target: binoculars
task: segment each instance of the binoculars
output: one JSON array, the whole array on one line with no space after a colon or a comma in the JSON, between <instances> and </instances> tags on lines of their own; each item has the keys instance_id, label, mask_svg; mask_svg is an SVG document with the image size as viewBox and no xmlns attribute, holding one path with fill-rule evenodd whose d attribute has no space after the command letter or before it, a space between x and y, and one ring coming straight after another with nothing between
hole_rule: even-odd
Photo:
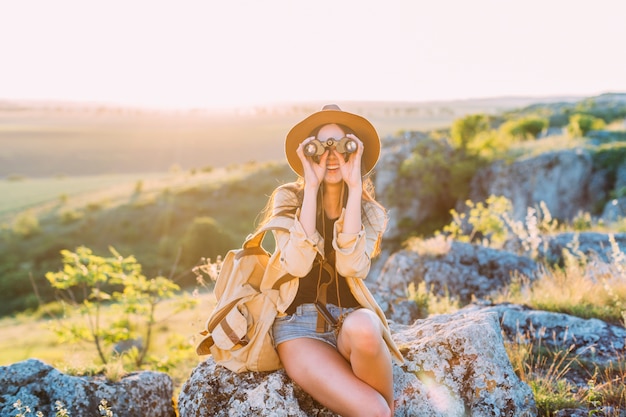
<instances>
[{"instance_id":1,"label":"binoculars","mask_svg":"<svg viewBox=\"0 0 626 417\"><path fill-rule=\"evenodd\" d=\"M323 142L315 139L306 144L304 148L304 154L309 157L318 157L324 154L327 149L334 146L337 151L342 154L349 154L355 152L358 147L356 141L348 137L344 137L339 140L332 138L330 138Z\"/></svg>"}]
</instances>

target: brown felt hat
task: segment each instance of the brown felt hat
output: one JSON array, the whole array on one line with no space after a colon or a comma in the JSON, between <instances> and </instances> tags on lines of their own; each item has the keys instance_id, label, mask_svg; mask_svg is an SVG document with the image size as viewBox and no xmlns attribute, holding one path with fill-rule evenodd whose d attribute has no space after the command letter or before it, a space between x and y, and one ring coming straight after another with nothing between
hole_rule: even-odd
<instances>
[{"instance_id":1,"label":"brown felt hat","mask_svg":"<svg viewBox=\"0 0 626 417\"><path fill-rule=\"evenodd\" d=\"M296 152L297 148L303 140L310 136L315 129L327 124L336 124L343 125L351 129L358 138L362 141L364 146L362 158L362 170L365 175L369 174L376 164L380 154L380 140L377 132L373 125L366 119L358 115L343 111L336 104L331 104L323 106L322 110L312 114L294 126L287 134L285 144L285 153L289 164L293 171L302 177L304 174L302 164Z\"/></svg>"}]
</instances>

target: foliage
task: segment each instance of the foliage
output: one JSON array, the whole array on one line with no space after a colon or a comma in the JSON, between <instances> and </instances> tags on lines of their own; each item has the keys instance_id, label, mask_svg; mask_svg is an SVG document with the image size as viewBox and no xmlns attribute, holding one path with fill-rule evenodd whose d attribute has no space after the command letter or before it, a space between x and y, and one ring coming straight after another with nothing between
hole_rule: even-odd
<instances>
[{"instance_id":1,"label":"foliage","mask_svg":"<svg viewBox=\"0 0 626 417\"><path fill-rule=\"evenodd\" d=\"M619 142L617 143L607 143L596 147L593 151L592 155L594 168L608 170L609 177L614 179L618 168L621 165L626 161L626 142Z\"/></svg>"},{"instance_id":2,"label":"foliage","mask_svg":"<svg viewBox=\"0 0 626 417\"><path fill-rule=\"evenodd\" d=\"M575 114L569 117L569 123L567 127L568 133L573 137L582 137L586 136L589 131L602 129L605 125L605 122L601 119L589 115L583 114Z\"/></svg>"},{"instance_id":3,"label":"foliage","mask_svg":"<svg viewBox=\"0 0 626 417\"><path fill-rule=\"evenodd\" d=\"M584 114L601 119L607 124L626 117L626 102L624 99L624 94L614 94L608 93L595 97L572 102L540 103L534 104L518 110L508 112L503 115L509 119L525 117L526 116L537 116L549 118L549 126L554 127L565 127L569 122L570 116L574 114Z\"/></svg>"},{"instance_id":4,"label":"foliage","mask_svg":"<svg viewBox=\"0 0 626 417\"><path fill-rule=\"evenodd\" d=\"M490 117L484 114L472 114L456 120L452 123L450 135L452 144L458 149L464 150L468 148L472 140L480 133L490 130Z\"/></svg>"},{"instance_id":5,"label":"foliage","mask_svg":"<svg viewBox=\"0 0 626 417\"><path fill-rule=\"evenodd\" d=\"M432 288L428 289L426 287L426 283L423 281L418 284L417 289L414 283L410 283L407 289L407 299L415 302L418 308L418 318L425 318L432 314L444 314L451 313L458 310L460 305L459 301L450 295L446 288L444 296L438 296Z\"/></svg>"},{"instance_id":6,"label":"foliage","mask_svg":"<svg viewBox=\"0 0 626 417\"><path fill-rule=\"evenodd\" d=\"M213 218L206 216L196 217L188 227L182 239L183 252L184 256L182 260L185 265L195 265L207 256L214 256L221 253L225 254L228 250L233 248L235 244L233 240L219 225Z\"/></svg>"},{"instance_id":7,"label":"foliage","mask_svg":"<svg viewBox=\"0 0 626 417\"><path fill-rule=\"evenodd\" d=\"M499 130L513 137L517 140L523 140L536 139L541 132L548 127L549 123L548 119L544 117L531 116L527 116L521 118L507 121L500 126Z\"/></svg>"},{"instance_id":8,"label":"foliage","mask_svg":"<svg viewBox=\"0 0 626 417\"><path fill-rule=\"evenodd\" d=\"M541 202L538 208L528 208L525 222L513 220L511 213L512 209L512 204L506 197L490 195L485 202L478 202L466 201L467 210L460 213L453 209L451 213L452 219L451 223L443 227L442 233L456 240L468 242L477 242L485 246L500 249L506 244L508 249L533 258L537 258L539 246L543 243L542 235L556 231L558 227L557 221L553 219L545 204Z\"/></svg>"},{"instance_id":9,"label":"foliage","mask_svg":"<svg viewBox=\"0 0 626 417\"><path fill-rule=\"evenodd\" d=\"M66 303L74 310L79 311L88 323L79 323L71 320L67 317L59 320L59 326L56 330L59 337L70 342L83 341L93 343L103 364L108 363L118 352L110 352L107 348L122 341L138 340L140 332L143 332L143 341L137 349L134 362L138 368L142 365L151 345L153 329L156 324L156 308L163 300L173 297L179 287L164 276L148 279L141 272L141 266L132 256L123 257L110 247L113 256L106 258L94 255L92 251L85 247L78 247L75 252L63 249L62 254L64 267L62 271L46 273L46 277L54 288L58 290ZM115 320L105 324L102 315L103 306L110 303L119 310L119 314ZM190 307L189 298L181 298L180 308Z\"/></svg>"},{"instance_id":10,"label":"foliage","mask_svg":"<svg viewBox=\"0 0 626 417\"><path fill-rule=\"evenodd\" d=\"M413 224L406 224L406 229L413 230L426 234L430 234L450 220L447 214L457 201L467 198L471 181L477 171L499 155L506 149L506 138L494 130L485 130L470 138L473 131L472 125L468 127L462 122L467 119L459 119L458 126L465 126L463 131L456 134L463 136L462 148L452 146L446 138L437 138L433 136L418 141L411 153L400 165L398 181L392 191L387 190L389 200L399 207L410 204L416 198L415 194L435 207L433 211L437 217L425 220L419 227ZM403 223L405 219L400 219L398 223ZM413 190L409 193L404 191Z\"/></svg>"},{"instance_id":11,"label":"foliage","mask_svg":"<svg viewBox=\"0 0 626 417\"><path fill-rule=\"evenodd\" d=\"M41 231L40 225L37 217L33 214L28 212L24 212L17 216L13 223L12 230L15 235L19 237L26 238L30 237L37 234Z\"/></svg>"},{"instance_id":12,"label":"foliage","mask_svg":"<svg viewBox=\"0 0 626 417\"><path fill-rule=\"evenodd\" d=\"M493 247L501 247L508 237L508 232L506 226L505 216L512 210L512 205L510 201L504 197L491 196L484 202L475 203L469 200L465 202L468 209L468 213L458 213L455 209L451 210L452 222L443 228L443 232L456 240L467 242L472 242L476 240L481 240L484 246Z\"/></svg>"},{"instance_id":13,"label":"foliage","mask_svg":"<svg viewBox=\"0 0 626 417\"><path fill-rule=\"evenodd\" d=\"M265 205L272 190L282 183L296 179L287 164L266 163L241 166L226 173L222 170L206 174L196 174L193 178L185 174L159 182L152 179L144 182L140 194L135 193L136 179L127 183L125 188L117 189L104 197L104 201L94 205L103 209L91 212L87 208L92 199L84 198L72 198L61 206L57 205L49 211L28 212L38 219L40 231L27 237L13 233L10 227L0 228L0 315L37 308L37 298L33 295L31 279L38 288L42 301L47 302L54 300L54 291L44 277L46 272L60 269L61 263L58 254L62 249L86 246L97 252L106 252L112 244L120 253L132 253L141 261L145 274L149 276L167 275L182 288L195 286L195 277L191 271L202 257L216 258L239 244L255 226L256 217ZM210 217L219 227L202 237L199 229L208 227L207 222Z\"/></svg>"}]
</instances>

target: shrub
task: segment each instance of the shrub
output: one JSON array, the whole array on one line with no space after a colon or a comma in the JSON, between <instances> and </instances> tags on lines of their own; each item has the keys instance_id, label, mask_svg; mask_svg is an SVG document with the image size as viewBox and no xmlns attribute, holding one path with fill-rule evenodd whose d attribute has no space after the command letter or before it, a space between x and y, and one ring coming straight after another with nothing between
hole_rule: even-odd
<instances>
[{"instance_id":1,"label":"shrub","mask_svg":"<svg viewBox=\"0 0 626 417\"><path fill-rule=\"evenodd\" d=\"M490 117L484 114L473 114L454 121L451 127L451 140L454 146L458 149L467 149L471 141L480 133L490 130Z\"/></svg>"},{"instance_id":2,"label":"shrub","mask_svg":"<svg viewBox=\"0 0 626 417\"><path fill-rule=\"evenodd\" d=\"M589 115L583 114L575 114L569 117L569 123L567 127L568 133L573 137L582 137L586 136L589 131L602 129L605 125L605 122L601 119Z\"/></svg>"},{"instance_id":3,"label":"shrub","mask_svg":"<svg viewBox=\"0 0 626 417\"><path fill-rule=\"evenodd\" d=\"M233 248L233 240L228 234L224 232L217 222L211 217L201 216L203 217L196 217L188 227L182 239L182 245L183 251L181 261L185 266L195 266L204 258L215 258L219 255L223 255L229 250Z\"/></svg>"},{"instance_id":4,"label":"shrub","mask_svg":"<svg viewBox=\"0 0 626 417\"><path fill-rule=\"evenodd\" d=\"M37 234L40 232L40 225L37 216L29 212L25 212L18 215L14 221L12 226L12 230L14 234L18 236L23 238L27 238Z\"/></svg>"},{"instance_id":5,"label":"shrub","mask_svg":"<svg viewBox=\"0 0 626 417\"><path fill-rule=\"evenodd\" d=\"M535 139L542 131L548 127L549 122L547 118L530 116L505 122L500 128L501 131L513 137L518 140L522 140Z\"/></svg>"}]
</instances>

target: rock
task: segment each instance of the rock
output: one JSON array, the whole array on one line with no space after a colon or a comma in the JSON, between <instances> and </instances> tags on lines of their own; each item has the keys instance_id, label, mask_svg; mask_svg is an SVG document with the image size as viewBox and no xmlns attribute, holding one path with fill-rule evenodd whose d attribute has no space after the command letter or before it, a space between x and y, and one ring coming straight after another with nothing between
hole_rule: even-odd
<instances>
[{"instance_id":1,"label":"rock","mask_svg":"<svg viewBox=\"0 0 626 417\"><path fill-rule=\"evenodd\" d=\"M497 313L503 330L510 341L518 341L539 342L543 346L564 349L571 349L579 358L591 361L598 364L605 364L611 361L618 360L626 355L626 328L610 324L598 319L585 319L565 314L531 309L531 308L514 304L505 303L493 306L487 306L469 305L460 311L469 313L479 311L485 313Z\"/></svg>"},{"instance_id":2,"label":"rock","mask_svg":"<svg viewBox=\"0 0 626 417\"><path fill-rule=\"evenodd\" d=\"M172 403L173 385L169 375L159 372L143 371L126 375L118 382L109 382L100 377L80 377L67 375L36 359L31 359L0 368L0 416L14 415L15 411L13 404L19 401L32 410L42 412L43 416L56 417L55 402L61 401L71 417L91 416L100 416L99 407L101 400L105 399L115 416L140 417L148 415L152 417L175 417L175 411Z\"/></svg>"},{"instance_id":3,"label":"rock","mask_svg":"<svg viewBox=\"0 0 626 417\"><path fill-rule=\"evenodd\" d=\"M595 202L591 200L588 194L590 177L592 179L593 165L591 156L588 151L581 149L569 149L560 151L549 152L533 157L521 159L511 163L503 161L497 161L490 166L479 171L472 180L469 199L476 202L486 200L490 195L503 196L510 200L513 206L513 219L523 221L527 213L527 207L537 207L543 200L554 219L571 220L582 211L590 212Z\"/></svg>"},{"instance_id":4,"label":"rock","mask_svg":"<svg viewBox=\"0 0 626 417\"><path fill-rule=\"evenodd\" d=\"M613 254L614 250L610 241L610 235L606 233L590 232L567 232L543 237L544 243L539 249L539 258L550 264L563 264L563 251L566 250L576 257L585 257L590 258L594 257L603 262L611 262L613 258ZM622 253L626 253L626 233L613 234L613 238L617 246Z\"/></svg>"},{"instance_id":5,"label":"rock","mask_svg":"<svg viewBox=\"0 0 626 417\"><path fill-rule=\"evenodd\" d=\"M395 387L397 398L397 416L536 416L537 412L531 389L517 377L506 354L497 315L492 313L470 313L458 312L453 314L441 315L418 321L392 335L403 352L406 362L399 374L395 376Z\"/></svg>"},{"instance_id":6,"label":"rock","mask_svg":"<svg viewBox=\"0 0 626 417\"><path fill-rule=\"evenodd\" d=\"M405 355L406 360L403 366L394 365L394 387L396 402L396 416L444 417L465 416L536 416L536 408L530 388L515 375L505 351L502 337L496 314L476 312L437 316L416 322L413 326L393 326L393 336ZM196 367L182 388L178 403L180 417L263 416L336 416L313 400L288 378L283 370L273 372L236 374L218 365L210 357Z\"/></svg>"},{"instance_id":7,"label":"rock","mask_svg":"<svg viewBox=\"0 0 626 417\"><path fill-rule=\"evenodd\" d=\"M626 197L619 198L613 199L607 202L603 210L601 217L604 222L610 224L618 221L621 219L626 218Z\"/></svg>"},{"instance_id":8,"label":"rock","mask_svg":"<svg viewBox=\"0 0 626 417\"><path fill-rule=\"evenodd\" d=\"M252 416L280 417L335 416L335 414L324 408L289 379L283 370L272 372L250 372L237 374L215 363L211 356L195 368L190 377L183 385L178 401L179 416L184 417L211 417Z\"/></svg>"},{"instance_id":9,"label":"rock","mask_svg":"<svg viewBox=\"0 0 626 417\"><path fill-rule=\"evenodd\" d=\"M422 282L435 294L442 296L449 295L465 304L476 298L482 298L500 290L510 283L513 276L522 275L532 280L539 269L538 264L528 258L504 251L438 237L415 243L412 248L397 252L390 256L380 274L373 292L382 308L390 319L400 323L409 324L417 317L407 317L407 308L397 309L399 302L407 299L407 288L412 282L417 286Z\"/></svg>"},{"instance_id":10,"label":"rock","mask_svg":"<svg viewBox=\"0 0 626 417\"><path fill-rule=\"evenodd\" d=\"M389 222L384 235L384 241L391 241L403 237L408 227L416 226L433 216L442 206L440 199L452 199L446 195L440 195L434 197L432 191L428 192L423 191L434 186L424 186L425 181L432 181L432 177L427 178L417 177L401 173L403 164L419 146L419 154L446 152L453 152L450 148L442 142L431 138L428 134L420 132L409 132L404 137L393 140L387 138L382 147L379 162L374 180L377 200L389 210ZM449 208L453 205L453 201L442 205ZM439 181L438 173L430 173ZM441 149L443 145L445 149Z\"/></svg>"}]
</instances>

